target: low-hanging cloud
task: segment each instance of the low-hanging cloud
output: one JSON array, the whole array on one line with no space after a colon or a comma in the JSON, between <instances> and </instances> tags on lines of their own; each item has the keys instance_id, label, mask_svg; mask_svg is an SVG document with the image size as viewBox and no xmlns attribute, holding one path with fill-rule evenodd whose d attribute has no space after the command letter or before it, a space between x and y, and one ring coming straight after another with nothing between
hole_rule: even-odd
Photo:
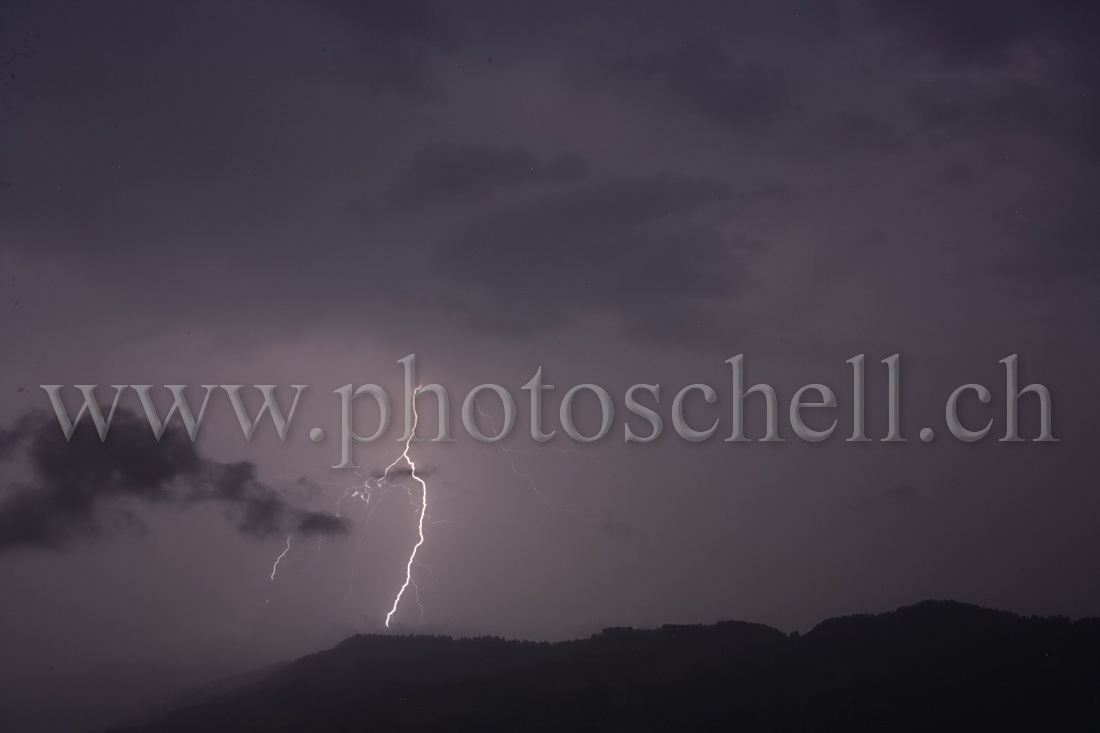
<instances>
[{"instance_id":1,"label":"low-hanging cloud","mask_svg":"<svg viewBox=\"0 0 1100 733\"><path fill-rule=\"evenodd\" d=\"M0 459L11 465L21 453L25 456L30 479L8 483L0 500L0 552L23 548L64 549L79 540L107 536L121 528L114 516L133 517L126 506L133 501L186 507L215 502L225 507L227 517L243 534L260 538L279 532L293 531L309 535L336 535L348 530L345 521L336 516L294 507L274 488L256 479L256 466L250 462L223 463L203 457L181 429L171 425L158 443L146 422L133 413L120 409L115 415L106 438L102 442L90 421L79 424L68 442L53 415L43 412L26 413L0 433Z\"/></svg>"}]
</instances>

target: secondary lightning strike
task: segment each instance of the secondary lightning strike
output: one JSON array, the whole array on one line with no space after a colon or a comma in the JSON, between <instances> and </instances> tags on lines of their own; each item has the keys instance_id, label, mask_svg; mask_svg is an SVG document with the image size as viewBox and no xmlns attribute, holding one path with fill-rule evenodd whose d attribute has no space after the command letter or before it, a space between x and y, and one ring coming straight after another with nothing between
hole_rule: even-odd
<instances>
[{"instance_id":1,"label":"secondary lightning strike","mask_svg":"<svg viewBox=\"0 0 1100 733\"><path fill-rule=\"evenodd\" d=\"M422 623L424 616L424 607L420 601L418 584L417 586L415 580L411 581L411 586L413 590L413 594L414 600L419 610L419 622Z\"/></svg>"},{"instance_id":2,"label":"secondary lightning strike","mask_svg":"<svg viewBox=\"0 0 1100 733\"><path fill-rule=\"evenodd\" d=\"M350 598L353 592L355 575L362 558L363 550L363 541L372 516L382 500L388 492L388 487L382 487L375 503L371 505L372 495L369 491L357 491L354 495L364 501L365 507L359 521L361 526L355 559L348 572L347 591L339 607L343 606ZM369 484L369 481L364 486Z\"/></svg>"},{"instance_id":3,"label":"secondary lightning strike","mask_svg":"<svg viewBox=\"0 0 1100 733\"><path fill-rule=\"evenodd\" d=\"M570 509L560 507L552 503L549 498L538 486L532 477L526 473L518 469L512 451L505 447L501 441L497 441L497 444L506 456L513 473L526 481L532 490L543 502L547 508L557 512L571 514L589 522L595 522L596 519ZM479 414L488 420L495 434L497 430L495 420L481 408L480 404L475 401Z\"/></svg>"},{"instance_id":4,"label":"secondary lightning strike","mask_svg":"<svg viewBox=\"0 0 1100 733\"><path fill-rule=\"evenodd\" d=\"M391 620L396 611L404 593L411 584L415 587L412 577L412 568L419 550L425 541L424 528L425 518L427 514L427 485L416 472L416 465L409 455L410 444L414 437L418 421L418 414L416 410L415 398L421 389L418 385L413 394L413 423L402 454L386 468L383 477L404 458L410 469L410 476L421 485L421 498L418 519L418 539L409 556L407 563L405 580L394 599L392 606L385 619L385 626L389 629ZM417 595L417 603L423 615L423 608L420 604L417 590L413 590Z\"/></svg>"},{"instance_id":5,"label":"secondary lightning strike","mask_svg":"<svg viewBox=\"0 0 1100 733\"><path fill-rule=\"evenodd\" d=\"M308 569L316 559L320 557L323 553L322 545L324 541L324 537L319 537L315 545L315 552L306 563L305 568Z\"/></svg>"},{"instance_id":6,"label":"secondary lightning strike","mask_svg":"<svg viewBox=\"0 0 1100 733\"><path fill-rule=\"evenodd\" d=\"M286 546L282 553L278 556L274 562L270 578L273 583L277 570L280 563L287 554L289 552L292 535L288 535L286 542Z\"/></svg>"}]
</instances>

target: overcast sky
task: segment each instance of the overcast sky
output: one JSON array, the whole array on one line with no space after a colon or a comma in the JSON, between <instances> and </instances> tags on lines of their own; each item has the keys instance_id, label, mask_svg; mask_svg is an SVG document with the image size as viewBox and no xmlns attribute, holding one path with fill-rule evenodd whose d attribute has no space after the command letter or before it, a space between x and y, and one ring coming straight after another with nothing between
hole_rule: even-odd
<instances>
[{"instance_id":1,"label":"overcast sky","mask_svg":"<svg viewBox=\"0 0 1100 733\"><path fill-rule=\"evenodd\" d=\"M414 572L424 617L407 597L394 618L404 630L565 639L608 626L745 619L803 631L830 615L884 610L928 598L950 598L1026 613L1100 615L1097 371L1100 281L1098 8L1080 2L464 3L245 2L72 4L8 3L0 14L0 260L2 272L0 399L6 504L0 504L0 673L24 677L121 661L264 663L314 651L353 633L380 629L415 539L416 510L400 488L384 498L366 526L362 501L341 505L348 532L309 534L305 512L332 512L356 475L338 470L339 386L377 382L391 390L400 427L401 357L415 352L419 376L451 390L455 443L413 444L412 455L427 471L430 521ZM139 449L65 445L58 424L19 417L51 406L41 384L179 384L236 384L309 384L285 444L267 423L246 443L224 395L214 397L199 441L169 444L149 467ZM565 388L591 381L609 389L618 412L610 437L588 446L557 438L542 448L520 429L502 445L479 445L459 425L460 401L474 385L495 381L515 393L526 428L525 382L542 366L552 420ZM682 386L702 382L719 389L720 403L688 410L699 426L723 418L715 439L692 445L670 433L651 444L623 444L624 390L634 383L662 384L662 413ZM744 353L748 381L776 387L785 443L728 443L729 358ZM1004 431L1004 356L1019 354L1022 385L1040 381L1053 393L1055 443L1038 443L1038 402L1021 401L1022 443L997 442ZM838 434L817 445L793 437L785 408L798 386L819 381L837 392ZM943 405L953 388L971 381L989 386L995 400L967 419L996 419L989 439L964 445L946 434ZM847 358L867 354L870 443L850 443L852 391ZM885 357L901 354L903 443L885 443ZM368 475L401 454L398 429L355 452ZM80 494L80 506L26 499L57 489ZM763 415L749 409L749 435L763 436ZM275 581L268 576L291 537Z\"/></svg>"}]
</instances>

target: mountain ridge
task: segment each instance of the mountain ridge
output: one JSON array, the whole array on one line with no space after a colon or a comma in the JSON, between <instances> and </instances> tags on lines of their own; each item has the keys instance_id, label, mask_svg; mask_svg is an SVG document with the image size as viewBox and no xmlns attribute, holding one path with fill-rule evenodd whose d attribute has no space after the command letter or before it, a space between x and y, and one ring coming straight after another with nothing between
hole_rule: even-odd
<instances>
[{"instance_id":1,"label":"mountain ridge","mask_svg":"<svg viewBox=\"0 0 1100 733\"><path fill-rule=\"evenodd\" d=\"M952 601L926 601L889 612L828 618L804 634L788 634L762 624L740 621L693 625L668 624L652 630L613 626L583 639L554 642L506 640L501 638L358 634L330 648L289 662L257 681L170 714L153 723L116 732L230 731L473 730L797 730L866 729L907 730L1090 730L1100 718L1100 619L1025 616Z\"/></svg>"}]
</instances>

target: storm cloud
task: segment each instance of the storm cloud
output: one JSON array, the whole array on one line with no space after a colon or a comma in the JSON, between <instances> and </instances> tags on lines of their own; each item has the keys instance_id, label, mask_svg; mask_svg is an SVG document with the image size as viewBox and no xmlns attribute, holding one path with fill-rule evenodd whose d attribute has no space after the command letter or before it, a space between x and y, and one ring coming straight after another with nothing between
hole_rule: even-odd
<instances>
[{"instance_id":1,"label":"storm cloud","mask_svg":"<svg viewBox=\"0 0 1100 733\"><path fill-rule=\"evenodd\" d=\"M450 236L439 251L438 266L445 276L474 296L463 302L474 324L504 333L559 327L585 311L617 317L625 331L640 338L661 340L685 332L685 325L705 319L707 328L719 328L706 313L708 302L745 292L753 283L745 264L754 249L742 239L723 232L708 214L708 207L758 195L756 191L737 192L721 180L663 173L643 177L607 178L565 191L547 194L486 211Z\"/></svg>"},{"instance_id":2,"label":"storm cloud","mask_svg":"<svg viewBox=\"0 0 1100 733\"><path fill-rule=\"evenodd\" d=\"M784 82L752 64L737 64L720 49L707 41L693 40L682 44L673 52L624 59L611 63L610 68L623 80L643 84L685 104L694 111L722 125L737 129L758 128L777 114L786 100Z\"/></svg>"},{"instance_id":3,"label":"storm cloud","mask_svg":"<svg viewBox=\"0 0 1100 733\"><path fill-rule=\"evenodd\" d=\"M1002 257L992 271L1005 278L1006 291L1034 295L1083 297L1095 301L1095 272L1100 260L1100 221L1091 202L1100 179L1096 165L1100 158L1100 140L1095 132L1100 126L1100 53L1094 40L1100 32L1100 8L1091 3L1018 1L1006 3L921 3L879 2L876 6L883 23L900 30L910 53L930 53L937 62L937 83L918 84L909 95L917 126L932 147L948 150L966 148L985 170L1024 170L1045 180L1037 191L1022 192L993 215L1004 229L999 235L1016 245L1016 250Z\"/></svg>"},{"instance_id":4,"label":"storm cloud","mask_svg":"<svg viewBox=\"0 0 1100 733\"><path fill-rule=\"evenodd\" d=\"M99 538L118 530L140 526L132 510L134 502L187 507L211 502L224 507L226 517L240 532L259 539L277 532L294 531L317 535L338 535L348 530L345 522L336 516L292 507L276 489L256 479L256 466L250 462L222 463L202 457L183 430L170 425L158 443L146 422L130 411L118 409L103 442L89 420L79 423L68 442L53 415L43 412L28 413L0 433L0 457L12 469L22 449L29 479L9 482L0 501L0 552L21 548L64 549L83 539Z\"/></svg>"},{"instance_id":5,"label":"storm cloud","mask_svg":"<svg viewBox=\"0 0 1100 733\"><path fill-rule=\"evenodd\" d=\"M425 147L416 154L406 176L391 193L392 200L403 206L417 206L439 202L486 199L497 191L512 191L535 185L580 181L589 175L589 162L580 156L561 156L545 162L530 151L522 148L495 148L487 145L461 146L434 144Z\"/></svg>"}]
</instances>

